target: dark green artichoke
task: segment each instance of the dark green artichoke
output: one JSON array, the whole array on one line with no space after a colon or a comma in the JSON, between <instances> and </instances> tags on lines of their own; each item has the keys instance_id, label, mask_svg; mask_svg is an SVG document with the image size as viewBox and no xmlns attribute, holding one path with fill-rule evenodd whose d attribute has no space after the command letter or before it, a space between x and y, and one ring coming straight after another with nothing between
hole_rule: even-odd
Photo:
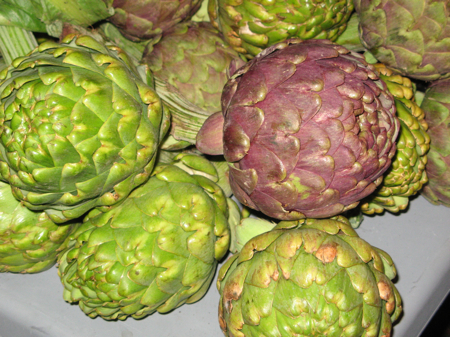
<instances>
[{"instance_id":1,"label":"dark green artichoke","mask_svg":"<svg viewBox=\"0 0 450 337\"><path fill-rule=\"evenodd\" d=\"M172 27L179 23L190 19L200 8L202 0L167 0L163 1L155 0L103 0L108 6L114 8L114 15L108 19L110 21L119 28L124 36L131 40L148 40L160 36Z\"/></svg>"},{"instance_id":2,"label":"dark green artichoke","mask_svg":"<svg viewBox=\"0 0 450 337\"><path fill-rule=\"evenodd\" d=\"M430 150L428 154L428 161L426 166L426 170L428 177L428 183L423 186L422 195L433 204L441 204L450 207L450 79L433 82L427 90L421 106L425 113L425 118L429 126L428 133L431 139Z\"/></svg>"},{"instance_id":3,"label":"dark green artichoke","mask_svg":"<svg viewBox=\"0 0 450 337\"><path fill-rule=\"evenodd\" d=\"M185 141L189 144L193 144L198 131L208 116L213 113L221 110L221 96L223 88L228 79L227 71L242 66L245 62L239 57L238 53L231 48L216 29L208 22L190 22L177 25L166 33L156 45L152 46L146 51L143 60L151 69L155 77L157 92L171 111L172 117L172 125L171 134L177 140Z\"/></svg>"},{"instance_id":4,"label":"dark green artichoke","mask_svg":"<svg viewBox=\"0 0 450 337\"><path fill-rule=\"evenodd\" d=\"M354 0L355 8L360 17L360 35L362 44L382 63L396 70L405 76L428 81L450 76L450 2L446 0L421 0L413 1L391 0Z\"/></svg>"},{"instance_id":5,"label":"dark green artichoke","mask_svg":"<svg viewBox=\"0 0 450 337\"><path fill-rule=\"evenodd\" d=\"M327 40L305 40L294 39L270 47L237 71L226 84L222 97L224 122L223 131L223 147L225 159L230 163L230 183L236 198L248 207L258 210L271 217L283 220L295 220L303 218L323 218L330 217L357 206L360 200L372 193L382 181L382 175L389 167L395 152L395 142L399 129L399 122L395 114L394 98L378 75L374 66L367 63L363 57Z\"/></svg>"},{"instance_id":6,"label":"dark green artichoke","mask_svg":"<svg viewBox=\"0 0 450 337\"><path fill-rule=\"evenodd\" d=\"M43 43L29 55L14 60L12 65L1 74L0 89L0 151L3 158L0 162L0 177L10 183L15 197L32 210L45 210L54 221L60 222L79 217L94 207L114 204L121 201L136 187L147 181L155 163L157 149L168 125L161 101L153 89L142 80L137 69L133 66L124 52L118 48L106 46L87 36L68 35L61 44L49 41Z\"/></svg>"},{"instance_id":7,"label":"dark green artichoke","mask_svg":"<svg viewBox=\"0 0 450 337\"><path fill-rule=\"evenodd\" d=\"M219 186L203 175L191 175L175 165L165 165L157 167L148 182L134 190L123 203L102 214L93 210L82 226L68 238L68 248L59 257L59 272L64 288L64 299L69 302L78 302L81 309L91 317L100 316L107 320L123 320L130 316L138 319L156 312L166 313L185 303L191 303L200 299L206 292L213 278L218 262L227 252L229 244L228 209L231 200L226 198Z\"/></svg>"},{"instance_id":8,"label":"dark green artichoke","mask_svg":"<svg viewBox=\"0 0 450 337\"><path fill-rule=\"evenodd\" d=\"M44 271L52 267L56 262L57 256L64 241L77 224L63 225L58 225L51 221L45 212L35 212L30 210L15 199L11 191L10 185L0 182L0 272L31 273L35 273Z\"/></svg>"},{"instance_id":9,"label":"dark green artichoke","mask_svg":"<svg viewBox=\"0 0 450 337\"><path fill-rule=\"evenodd\" d=\"M249 58L254 57L265 48L290 38L313 39L325 39L334 40L345 30L347 22L353 10L353 2L349 0L311 0L288 1L280 0L273 1L227 0L210 0L208 4L208 10L211 22L221 31L228 42L235 50Z\"/></svg>"},{"instance_id":10,"label":"dark green artichoke","mask_svg":"<svg viewBox=\"0 0 450 337\"><path fill-rule=\"evenodd\" d=\"M298 222L282 222L273 230L255 237L244 246L240 253L233 256L222 266L219 272L217 286L221 294L219 306L219 321L225 336L242 337L270 336L277 337L291 336L368 337L391 336L392 324L398 317L402 311L400 295L391 280L396 276L396 269L389 255L383 251L372 246L360 238L343 216L321 220L309 219Z\"/></svg>"},{"instance_id":11,"label":"dark green artichoke","mask_svg":"<svg viewBox=\"0 0 450 337\"><path fill-rule=\"evenodd\" d=\"M425 168L427 161L427 155L430 145L430 138L427 132L428 126L424 118L425 116L424 112L416 103L414 99L414 89L411 81L388 68L382 64L376 64L375 66L380 73L380 78L386 83L389 90L394 96L398 118L400 122L400 131L398 139L396 140L397 152L393 158L391 167L387 171L379 188L364 201L361 205L362 212L368 214L381 213L385 210L392 212L398 212L405 209L409 203L409 197L416 194L428 180Z\"/></svg>"}]
</instances>

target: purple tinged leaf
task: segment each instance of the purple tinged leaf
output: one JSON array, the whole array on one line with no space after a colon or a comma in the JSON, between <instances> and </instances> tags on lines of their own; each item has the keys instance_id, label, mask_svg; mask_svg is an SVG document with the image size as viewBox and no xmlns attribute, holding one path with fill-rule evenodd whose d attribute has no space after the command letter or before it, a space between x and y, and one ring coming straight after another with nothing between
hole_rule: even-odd
<instances>
[{"instance_id":1,"label":"purple tinged leaf","mask_svg":"<svg viewBox=\"0 0 450 337\"><path fill-rule=\"evenodd\" d=\"M286 220L294 220L303 217L329 217L356 206L359 200L375 189L381 182L379 178L389 166L395 147L394 143L399 127L392 96L387 91L386 85L379 79L374 67L368 64L359 56L329 42L311 40L304 42L293 40L268 49L259 55L246 66L237 71L224 89L222 105L225 121L225 129L229 128L228 136L223 138L227 161L234 163L236 169L230 170L230 177L237 198L246 204L270 216ZM254 107L258 108L264 116L256 125L248 113ZM285 76L279 73L281 64L283 69L295 68L295 72ZM294 63L296 52L301 62Z\"/></svg>"}]
</instances>

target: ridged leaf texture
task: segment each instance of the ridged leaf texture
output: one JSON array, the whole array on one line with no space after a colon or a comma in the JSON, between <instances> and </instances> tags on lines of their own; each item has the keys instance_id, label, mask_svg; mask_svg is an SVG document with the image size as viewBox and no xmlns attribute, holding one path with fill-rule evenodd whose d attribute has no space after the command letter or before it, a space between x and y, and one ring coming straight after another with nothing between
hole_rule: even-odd
<instances>
[{"instance_id":1,"label":"ridged leaf texture","mask_svg":"<svg viewBox=\"0 0 450 337\"><path fill-rule=\"evenodd\" d=\"M428 133L431 139L430 150L428 154L428 160L426 170L428 177L428 183L424 185L422 195L434 204L441 204L450 207L450 89L450 79L433 82L427 90L421 106L425 113L425 119L429 126Z\"/></svg>"},{"instance_id":2,"label":"ridged leaf texture","mask_svg":"<svg viewBox=\"0 0 450 337\"><path fill-rule=\"evenodd\" d=\"M394 265L388 254L372 246L358 236L344 217L338 217L324 220L310 219L300 221L301 225L290 229L276 229L253 238L245 245L240 253L233 256L220 268L217 286L221 295L219 305L219 322L225 336L242 337L280 337L297 336L338 337L342 336L353 337L375 337L391 335L392 325L402 311L401 298L392 281L396 273Z\"/></svg>"},{"instance_id":3,"label":"ridged leaf texture","mask_svg":"<svg viewBox=\"0 0 450 337\"><path fill-rule=\"evenodd\" d=\"M387 85L389 91L393 94L396 106L397 113L400 123L400 130L399 135L396 141L397 151L392 160L391 166L385 174L382 183L378 189L365 200L361 205L361 209L365 214L382 213L385 209L393 213L406 209L409 203L409 197L416 194L428 180L425 169L427 162L427 155L430 145L430 138L427 132L428 126L425 120L425 113L416 103L414 97L414 89L411 81L381 64L374 65L380 73L380 77Z\"/></svg>"},{"instance_id":4,"label":"ridged leaf texture","mask_svg":"<svg viewBox=\"0 0 450 337\"><path fill-rule=\"evenodd\" d=\"M291 1L277 0L273 1L225 0L210 0L208 6L210 20L223 34L225 38L234 49L250 59L266 48L290 38L311 39L324 39L335 40L345 29L353 9L353 2L349 0L330 0L326 1L316 0L309 1L307 0Z\"/></svg>"},{"instance_id":5,"label":"ridged leaf texture","mask_svg":"<svg viewBox=\"0 0 450 337\"><path fill-rule=\"evenodd\" d=\"M36 212L30 210L15 199L11 191L11 187L7 184L0 182L0 272L29 273L36 273L44 271L52 267L56 262L59 253L63 246L63 243L70 233L78 224L71 223L71 224L58 225L51 221L45 212Z\"/></svg>"},{"instance_id":6,"label":"ridged leaf texture","mask_svg":"<svg viewBox=\"0 0 450 337\"><path fill-rule=\"evenodd\" d=\"M59 272L64 288L64 299L69 302L77 302L82 310L91 317L99 316L107 320L123 320L130 316L136 318L141 318L156 312L166 313L185 303L195 302L203 296L211 283L218 262L227 251L229 244L228 211L227 200L219 186L204 176L188 174L177 166L168 165L157 167L152 178L145 184L139 187L121 204L105 213L92 211L84 223L68 240L68 249L61 254L59 260Z\"/></svg>"},{"instance_id":7,"label":"ridged leaf texture","mask_svg":"<svg viewBox=\"0 0 450 337\"><path fill-rule=\"evenodd\" d=\"M382 181L382 175L389 167L396 148L395 143L399 130L394 99L374 67L366 62L361 56L327 40L301 40L295 39L268 48L236 72L226 84L222 98L224 120L223 137L225 159L230 163L230 183L236 198L245 205L281 220L294 220L307 217L322 218L333 216L357 206L359 201L373 192Z\"/></svg>"},{"instance_id":8,"label":"ridged leaf texture","mask_svg":"<svg viewBox=\"0 0 450 337\"><path fill-rule=\"evenodd\" d=\"M45 210L54 221L63 222L80 216L95 206L111 205L122 200L135 188L147 180L154 165L156 151L168 123L160 99L153 89L143 81L125 53L118 48L104 45L89 37L68 35L61 44L50 41L44 42L30 54L16 60L3 74L0 84L0 176L12 185L14 195L28 207L35 210Z\"/></svg>"},{"instance_id":9,"label":"ridged leaf texture","mask_svg":"<svg viewBox=\"0 0 450 337\"><path fill-rule=\"evenodd\" d=\"M393 68L405 76L426 81L434 80L450 76L450 0L418 0L414 1L392 0L354 0L355 8L360 17L360 34L363 45L382 63Z\"/></svg>"},{"instance_id":10,"label":"ridged leaf texture","mask_svg":"<svg viewBox=\"0 0 450 337\"><path fill-rule=\"evenodd\" d=\"M146 40L158 37L177 24L190 19L200 8L202 0L170 0L166 1L152 0L102 0L109 4L114 10L114 15L108 19L110 21L119 28L124 36L132 40Z\"/></svg>"}]
</instances>

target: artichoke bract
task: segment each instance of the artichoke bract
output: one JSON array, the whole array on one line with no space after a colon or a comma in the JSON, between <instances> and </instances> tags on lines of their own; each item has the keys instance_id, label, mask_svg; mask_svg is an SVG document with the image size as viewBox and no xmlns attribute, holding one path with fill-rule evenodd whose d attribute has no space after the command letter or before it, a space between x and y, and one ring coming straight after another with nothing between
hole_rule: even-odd
<instances>
[{"instance_id":1,"label":"artichoke bract","mask_svg":"<svg viewBox=\"0 0 450 337\"><path fill-rule=\"evenodd\" d=\"M283 220L295 220L308 217L321 218L330 217L357 206L359 201L373 192L382 181L382 175L389 167L395 151L395 142L399 129L399 122L395 114L394 99L374 67L366 62L363 57L327 40L303 40L294 39L270 47L237 71L226 84L222 97L222 109L224 118L223 135L224 158L230 163L230 184L237 199L246 206L258 210L271 217Z\"/></svg>"},{"instance_id":2,"label":"artichoke bract","mask_svg":"<svg viewBox=\"0 0 450 337\"><path fill-rule=\"evenodd\" d=\"M427 162L427 155L430 145L430 138L427 132L428 126L424 118L425 116L424 112L416 103L414 97L414 89L411 81L388 68L382 64L376 64L375 66L380 74L380 78L387 84L389 90L393 95L395 100L397 115L400 122L400 131L399 136L396 142L397 152L393 158L391 166L386 172L384 176L383 182L375 192L367 197L361 205L362 212L368 214L381 213L385 210L395 213L405 209L409 203L409 197L416 194L428 180L425 169Z\"/></svg>"},{"instance_id":3,"label":"artichoke bract","mask_svg":"<svg viewBox=\"0 0 450 337\"><path fill-rule=\"evenodd\" d=\"M255 2L247 0L236 1L232 0L210 0L208 4L208 11L211 22L222 32L225 38L234 49L250 58L260 53L263 49L290 38L313 39L324 39L335 40L345 29L354 7L352 0L332 0L326 1L318 0L308 1L310 0L290 1L281 0L271 1L261 1Z\"/></svg>"},{"instance_id":4,"label":"artichoke bract","mask_svg":"<svg viewBox=\"0 0 450 337\"><path fill-rule=\"evenodd\" d=\"M155 312L166 313L183 304L198 301L206 292L211 282L219 260L226 254L229 245L228 206L229 202L218 185L203 175L191 175L175 165L156 166L154 174L147 183L135 189L123 203L105 213L91 212L81 227L69 237L67 250L63 251L58 259L60 276L64 287L64 299L69 302L78 302L81 309L91 317L100 316L107 320L123 320L130 316L134 318L142 318Z\"/></svg>"},{"instance_id":5,"label":"artichoke bract","mask_svg":"<svg viewBox=\"0 0 450 337\"><path fill-rule=\"evenodd\" d=\"M107 19L121 30L122 34L129 39L134 41L151 39L160 36L172 27L181 22L190 19L200 8L202 0L170 0L166 1L152 0L103 0L110 7L114 8L114 15Z\"/></svg>"},{"instance_id":6,"label":"artichoke bract","mask_svg":"<svg viewBox=\"0 0 450 337\"><path fill-rule=\"evenodd\" d=\"M427 156L428 160L426 167L426 172L428 176L428 183L425 184L421 193L427 200L434 204L450 207L450 79L433 82L427 90L421 106L425 113L425 119L429 125L428 133L431 140L430 149Z\"/></svg>"},{"instance_id":7,"label":"artichoke bract","mask_svg":"<svg viewBox=\"0 0 450 337\"><path fill-rule=\"evenodd\" d=\"M36 273L44 271L50 268L56 263L57 257L65 240L71 232L78 225L73 223L62 225L57 225L49 218L45 212L35 212L30 210L15 199L11 191L10 185L0 182L0 272L31 273Z\"/></svg>"},{"instance_id":8,"label":"artichoke bract","mask_svg":"<svg viewBox=\"0 0 450 337\"><path fill-rule=\"evenodd\" d=\"M397 319L402 310L400 295L391 280L396 276L396 270L392 260L388 254L381 250L372 246L358 236L344 217L340 216L335 218L319 220L309 219L300 222L292 228L287 226L259 235L247 242L239 254L234 255L220 268L217 285L221 295L219 305L219 322L225 336L241 337L262 336L331 336L366 337L390 336L393 322Z\"/></svg>"},{"instance_id":9,"label":"artichoke bract","mask_svg":"<svg viewBox=\"0 0 450 337\"><path fill-rule=\"evenodd\" d=\"M354 0L355 8L360 17L360 35L362 44L382 63L411 78L428 81L450 76L450 4L448 0L425 0L411 1L389 0Z\"/></svg>"},{"instance_id":10,"label":"artichoke bract","mask_svg":"<svg viewBox=\"0 0 450 337\"><path fill-rule=\"evenodd\" d=\"M158 146L166 131L168 117L165 113L160 99L153 89L140 77L139 72L128 59L127 55L119 48L106 46L87 36L67 35L61 44L50 41L44 42L28 55L14 60L12 65L2 73L0 85L0 170L1 178L11 184L14 195L32 210L45 210L54 221L62 222L79 217L94 207L112 205L121 201L136 187L147 181L154 166Z\"/></svg>"},{"instance_id":11,"label":"artichoke bract","mask_svg":"<svg viewBox=\"0 0 450 337\"><path fill-rule=\"evenodd\" d=\"M157 44L148 48L145 53L143 60L152 71L155 77L156 90L172 114L172 125L171 134L176 140L187 141L190 145L195 143L196 134L208 116L221 110L221 96L223 88L228 79L227 73L230 67L234 69L244 65L244 61L239 57L238 53L231 48L216 29L208 22L190 22L178 24L168 31Z\"/></svg>"}]
</instances>

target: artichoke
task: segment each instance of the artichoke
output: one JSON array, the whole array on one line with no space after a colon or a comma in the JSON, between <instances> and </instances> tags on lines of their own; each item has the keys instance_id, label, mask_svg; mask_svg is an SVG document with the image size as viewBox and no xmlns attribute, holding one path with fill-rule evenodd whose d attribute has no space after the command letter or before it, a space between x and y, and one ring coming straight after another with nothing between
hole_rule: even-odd
<instances>
[{"instance_id":1,"label":"artichoke","mask_svg":"<svg viewBox=\"0 0 450 337\"><path fill-rule=\"evenodd\" d=\"M172 27L181 22L190 19L200 8L202 0L170 0L166 1L150 0L103 0L108 6L114 8L114 15L108 19L110 21L121 30L122 34L129 39L134 41L151 39L160 36Z\"/></svg>"},{"instance_id":2,"label":"artichoke","mask_svg":"<svg viewBox=\"0 0 450 337\"><path fill-rule=\"evenodd\" d=\"M225 38L234 49L250 58L261 52L263 49L290 38L313 39L325 39L334 40L345 30L347 22L354 8L352 0L311 0L288 1L280 0L273 1L227 0L210 0L208 4L208 10L211 22L222 32Z\"/></svg>"},{"instance_id":3,"label":"artichoke","mask_svg":"<svg viewBox=\"0 0 450 337\"><path fill-rule=\"evenodd\" d=\"M45 212L37 212L31 211L14 198L10 185L0 182L0 272L31 273L35 273L44 271L52 267L56 262L58 254L65 239L77 225L73 223L69 225L58 225L51 221Z\"/></svg>"},{"instance_id":4,"label":"artichoke","mask_svg":"<svg viewBox=\"0 0 450 337\"><path fill-rule=\"evenodd\" d=\"M223 146L225 159L230 163L230 184L237 199L246 206L258 210L271 217L283 220L330 217L357 206L359 200L372 193L382 181L382 175L389 167L395 151L395 142L399 129L399 122L395 114L394 99L372 65L367 64L363 57L327 40L305 40L294 39L270 47L237 71L225 85L222 102L224 120L223 133Z\"/></svg>"},{"instance_id":5,"label":"artichoke","mask_svg":"<svg viewBox=\"0 0 450 337\"><path fill-rule=\"evenodd\" d=\"M427 161L426 153L428 152L430 145L430 138L427 132L428 126L424 118L425 116L424 112L416 103L414 99L414 89L410 80L394 72L382 64L375 65L380 74L380 78L387 84L389 90L394 96L397 113L400 123L400 131L399 136L396 142L397 148L397 152L393 158L391 166L384 176L383 182L378 189L365 200L361 205L362 212L367 214L382 213L385 209L391 212L398 212L405 209L409 203L409 197L416 194L428 180L425 168Z\"/></svg>"},{"instance_id":6,"label":"artichoke","mask_svg":"<svg viewBox=\"0 0 450 337\"><path fill-rule=\"evenodd\" d=\"M64 286L64 299L69 302L78 302L81 309L91 317L100 316L107 320L123 320L130 316L134 318L141 318L155 312L166 313L183 304L197 301L205 294L212 280L218 262L227 251L229 244L228 209L229 199L225 197L220 187L211 180L202 175L191 175L175 165L165 165L157 167L147 183L135 189L123 203L104 213L91 211L82 226L68 238L68 248L60 254L58 271Z\"/></svg>"},{"instance_id":7,"label":"artichoke","mask_svg":"<svg viewBox=\"0 0 450 337\"><path fill-rule=\"evenodd\" d=\"M245 63L239 56L224 40L218 31L209 22L190 22L177 25L166 33L157 44L148 48L145 53L143 60L150 68L155 76L156 88L157 92L171 111L172 117L172 127L171 134L177 140L186 141L190 145L195 143L196 134L208 116L213 113L221 110L221 96L223 88L228 79L227 72L230 67L234 69L241 66Z\"/></svg>"},{"instance_id":8,"label":"artichoke","mask_svg":"<svg viewBox=\"0 0 450 337\"><path fill-rule=\"evenodd\" d=\"M396 276L396 269L389 255L383 251L370 245L359 237L344 217L340 216L335 218L319 220L309 219L301 221L291 229L294 222L288 222L267 233L262 234L250 240L242 249L240 253L231 257L220 269L217 284L220 293L219 322L225 336L243 337L262 336L331 336L366 337L391 336L392 324L398 317L402 311L400 295L391 280Z\"/></svg>"},{"instance_id":9,"label":"artichoke","mask_svg":"<svg viewBox=\"0 0 450 337\"><path fill-rule=\"evenodd\" d=\"M54 222L62 222L79 217L94 207L112 205L121 201L136 187L148 180L154 165L158 146L168 127L168 118L165 114L160 100L154 90L141 79L139 70L133 66L124 52L116 47L108 47L87 36L67 35L60 44L47 40L29 55L15 59L7 71L1 72L0 89L0 151L2 155L0 162L0 177L10 183L15 197L32 210L45 210Z\"/></svg>"},{"instance_id":10,"label":"artichoke","mask_svg":"<svg viewBox=\"0 0 450 337\"><path fill-rule=\"evenodd\" d=\"M362 44L382 63L396 70L405 76L428 81L450 76L450 2L446 0L422 0L412 1L390 0L354 0L355 8L360 17L360 35Z\"/></svg>"},{"instance_id":11,"label":"artichoke","mask_svg":"<svg viewBox=\"0 0 450 337\"><path fill-rule=\"evenodd\" d=\"M429 201L434 204L441 204L450 207L450 79L433 82L427 90L421 106L425 113L425 119L429 125L428 133L431 140L430 149L427 156L428 160L426 167L426 171L428 176L428 182L424 186L421 194Z\"/></svg>"},{"instance_id":12,"label":"artichoke","mask_svg":"<svg viewBox=\"0 0 450 337\"><path fill-rule=\"evenodd\" d=\"M47 33L55 37L60 37L64 24L72 24L84 27L88 27L109 17L114 14L114 9L106 4L107 0L30 0L26 1L20 0L1 0L0 5L0 25L8 25L23 28L35 32Z\"/></svg>"}]
</instances>

